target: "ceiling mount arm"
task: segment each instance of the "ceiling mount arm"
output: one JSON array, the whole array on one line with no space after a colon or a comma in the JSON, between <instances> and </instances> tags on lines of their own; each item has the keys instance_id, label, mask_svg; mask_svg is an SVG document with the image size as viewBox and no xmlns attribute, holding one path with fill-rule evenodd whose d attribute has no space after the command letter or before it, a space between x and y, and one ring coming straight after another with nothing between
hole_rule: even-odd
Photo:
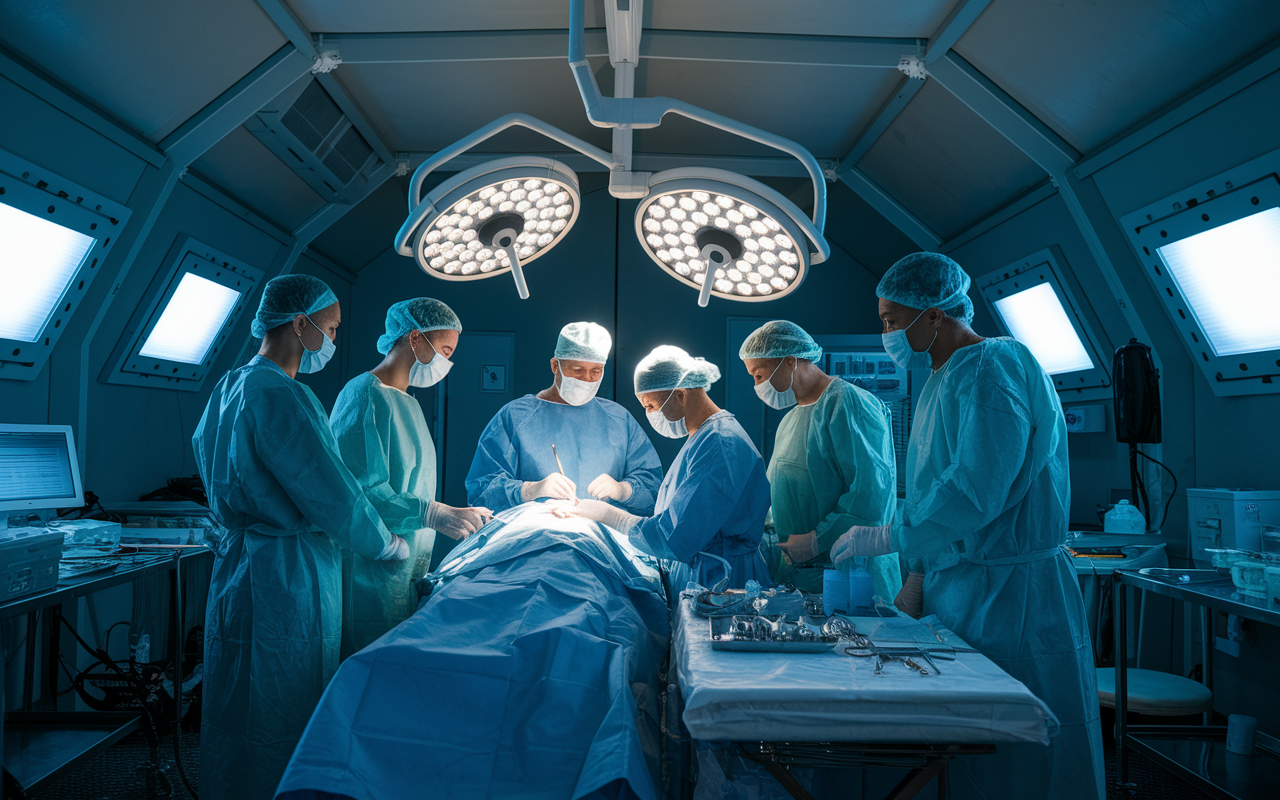
<instances>
[{"instance_id":1,"label":"ceiling mount arm","mask_svg":"<svg viewBox=\"0 0 1280 800\"><path fill-rule=\"evenodd\" d=\"M482 142L511 127L522 127L532 130L566 146L604 165L612 171L621 166L611 154L534 117L523 114L510 114L499 118L483 128L435 153L416 169L411 179L408 195L409 208L411 212L420 205L423 182L429 174L444 164Z\"/></svg>"}]
</instances>

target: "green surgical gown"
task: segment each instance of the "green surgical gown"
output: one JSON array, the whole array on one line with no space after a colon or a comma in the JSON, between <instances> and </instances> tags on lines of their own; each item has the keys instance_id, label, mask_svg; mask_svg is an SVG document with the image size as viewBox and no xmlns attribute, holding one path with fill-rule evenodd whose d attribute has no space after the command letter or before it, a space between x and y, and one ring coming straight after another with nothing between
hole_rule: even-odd
<instances>
[{"instance_id":1,"label":"green surgical gown","mask_svg":"<svg viewBox=\"0 0 1280 800\"><path fill-rule=\"evenodd\" d=\"M873 395L840 379L833 380L815 403L791 408L778 427L768 470L774 526L780 541L816 530L820 556L829 554L832 544L852 526L882 526L892 521L896 503L896 466L889 409ZM891 603L903 584L897 554L886 554L868 560L867 568L875 580L875 595ZM775 582L793 584L804 591L821 592L823 569L799 569L774 557L765 559L776 566Z\"/></svg>"},{"instance_id":2,"label":"green surgical gown","mask_svg":"<svg viewBox=\"0 0 1280 800\"><path fill-rule=\"evenodd\" d=\"M348 383L337 397L330 421L340 454L387 528L407 541L411 557L401 562L373 562L344 553L343 618L342 658L360 650L413 614L418 597L411 582L428 572L436 532L422 525L426 509L435 496L437 477L436 449L419 402L404 391L386 385L373 373L363 373Z\"/></svg>"}]
</instances>

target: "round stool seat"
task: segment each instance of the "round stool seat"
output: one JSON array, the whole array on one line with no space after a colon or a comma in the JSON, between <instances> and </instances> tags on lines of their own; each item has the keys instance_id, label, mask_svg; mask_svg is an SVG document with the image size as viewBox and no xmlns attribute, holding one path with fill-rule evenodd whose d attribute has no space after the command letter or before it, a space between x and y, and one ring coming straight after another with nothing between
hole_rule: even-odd
<instances>
[{"instance_id":1,"label":"round stool seat","mask_svg":"<svg viewBox=\"0 0 1280 800\"><path fill-rule=\"evenodd\" d=\"M1126 670L1127 684L1127 710L1135 713L1159 716L1183 716L1199 714L1212 709L1213 693L1202 684L1181 676L1150 670L1130 668ZM1105 707L1115 708L1115 668L1098 668L1096 672L1100 704Z\"/></svg>"}]
</instances>

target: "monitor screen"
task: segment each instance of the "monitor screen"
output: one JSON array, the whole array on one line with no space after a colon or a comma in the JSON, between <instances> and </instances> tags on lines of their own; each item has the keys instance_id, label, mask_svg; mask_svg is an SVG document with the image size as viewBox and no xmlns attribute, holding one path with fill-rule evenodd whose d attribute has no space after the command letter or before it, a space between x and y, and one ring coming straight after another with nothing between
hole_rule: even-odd
<instances>
[{"instance_id":1,"label":"monitor screen","mask_svg":"<svg viewBox=\"0 0 1280 800\"><path fill-rule=\"evenodd\" d=\"M82 503L78 485L78 471L68 426L20 426L0 425L0 509L47 508L78 506Z\"/></svg>"}]
</instances>

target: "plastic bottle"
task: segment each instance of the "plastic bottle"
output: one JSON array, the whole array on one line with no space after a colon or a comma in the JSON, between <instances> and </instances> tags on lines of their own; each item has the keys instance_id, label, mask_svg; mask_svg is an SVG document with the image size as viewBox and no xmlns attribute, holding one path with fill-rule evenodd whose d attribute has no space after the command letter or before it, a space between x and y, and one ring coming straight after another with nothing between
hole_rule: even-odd
<instances>
[{"instance_id":1,"label":"plastic bottle","mask_svg":"<svg viewBox=\"0 0 1280 800\"><path fill-rule=\"evenodd\" d=\"M850 606L854 608L874 608L874 577L865 569L865 558L858 557L855 562L857 567L848 573L849 599Z\"/></svg>"},{"instance_id":2,"label":"plastic bottle","mask_svg":"<svg viewBox=\"0 0 1280 800\"><path fill-rule=\"evenodd\" d=\"M823 604L825 613L829 615L839 612L849 612L849 595L848 591L849 585L845 573L837 569L825 569L823 575Z\"/></svg>"},{"instance_id":3,"label":"plastic bottle","mask_svg":"<svg viewBox=\"0 0 1280 800\"><path fill-rule=\"evenodd\" d=\"M1104 532L1116 534L1144 534L1146 529L1146 522L1142 513L1127 500L1123 499L1104 515Z\"/></svg>"}]
</instances>

